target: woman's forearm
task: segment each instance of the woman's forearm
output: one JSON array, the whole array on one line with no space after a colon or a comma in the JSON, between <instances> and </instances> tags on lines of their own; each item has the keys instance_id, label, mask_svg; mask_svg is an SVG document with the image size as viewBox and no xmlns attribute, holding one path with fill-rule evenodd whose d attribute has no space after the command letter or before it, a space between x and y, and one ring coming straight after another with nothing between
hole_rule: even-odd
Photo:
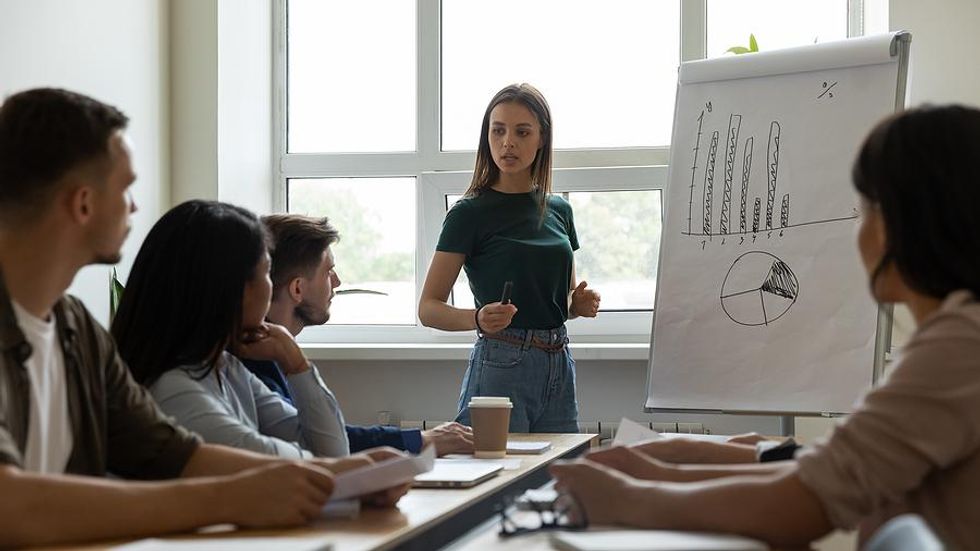
<instances>
[{"instance_id":1,"label":"woman's forearm","mask_svg":"<svg viewBox=\"0 0 980 551\"><path fill-rule=\"evenodd\" d=\"M454 307L443 301L431 298L424 298L420 301L419 312L419 318L423 325L434 328L449 331L466 331L476 329L475 309L463 309Z\"/></svg>"},{"instance_id":2,"label":"woman's forearm","mask_svg":"<svg viewBox=\"0 0 980 551\"><path fill-rule=\"evenodd\" d=\"M671 482L694 482L735 476L754 475L773 475L790 471L795 469L795 464L790 461L780 461L767 463L743 464L699 465L692 464L682 465L674 465L669 469Z\"/></svg>"},{"instance_id":3,"label":"woman's forearm","mask_svg":"<svg viewBox=\"0 0 980 551\"><path fill-rule=\"evenodd\" d=\"M626 498L639 506L631 506L623 513L625 523L645 528L687 530L738 534L762 540L776 546L794 546L805 545L829 532L832 528L816 496L801 483L793 468L779 474L764 476L746 476L684 484L639 482Z\"/></svg>"}]
</instances>

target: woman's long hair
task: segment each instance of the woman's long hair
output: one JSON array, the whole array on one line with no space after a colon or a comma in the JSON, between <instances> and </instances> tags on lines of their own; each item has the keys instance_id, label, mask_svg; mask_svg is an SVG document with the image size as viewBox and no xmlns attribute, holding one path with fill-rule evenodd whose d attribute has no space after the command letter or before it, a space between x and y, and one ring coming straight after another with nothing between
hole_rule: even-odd
<instances>
[{"instance_id":1,"label":"woman's long hair","mask_svg":"<svg viewBox=\"0 0 980 551\"><path fill-rule=\"evenodd\" d=\"M266 230L258 218L246 209L214 201L191 200L174 207L155 224L144 241L135 260L111 328L121 356L128 364L136 380L148 387L167 371L182 365L202 365L201 378L209 374L231 339L241 331L242 303L245 286L253 277L268 244Z\"/></svg>"},{"instance_id":2,"label":"woman's long hair","mask_svg":"<svg viewBox=\"0 0 980 551\"><path fill-rule=\"evenodd\" d=\"M525 106L536 118L540 127L541 145L530 168L531 184L538 197L539 209L543 217L552 185L552 139L553 133L550 109L542 93L528 83L508 85L494 95L487 107L483 119L472 180L464 196L469 197L478 195L482 189L493 185L499 180L500 170L494 161L490 150L489 139L490 116L493 109L499 104L512 102Z\"/></svg>"},{"instance_id":3,"label":"woman's long hair","mask_svg":"<svg viewBox=\"0 0 980 551\"><path fill-rule=\"evenodd\" d=\"M892 263L909 288L928 296L941 299L954 290L965 289L980 297L980 164L980 110L956 105L912 109L884 120L869 134L855 162L852 173L855 188L868 203L881 211L886 235L885 253L871 276L872 291L882 271Z\"/></svg>"}]
</instances>

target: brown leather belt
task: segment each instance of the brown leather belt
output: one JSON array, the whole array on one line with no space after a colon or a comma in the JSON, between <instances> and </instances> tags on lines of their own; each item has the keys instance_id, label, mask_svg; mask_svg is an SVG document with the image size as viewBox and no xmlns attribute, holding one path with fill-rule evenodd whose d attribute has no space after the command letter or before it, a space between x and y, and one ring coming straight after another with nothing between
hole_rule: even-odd
<instances>
[{"instance_id":1,"label":"brown leather belt","mask_svg":"<svg viewBox=\"0 0 980 551\"><path fill-rule=\"evenodd\" d=\"M550 353L556 353L562 351L568 343L568 337L562 338L560 342L554 343L548 343L532 337L528 343L531 346ZM525 346L525 340L507 335L493 334L488 334L484 333L480 335L485 338L505 342L519 346Z\"/></svg>"}]
</instances>

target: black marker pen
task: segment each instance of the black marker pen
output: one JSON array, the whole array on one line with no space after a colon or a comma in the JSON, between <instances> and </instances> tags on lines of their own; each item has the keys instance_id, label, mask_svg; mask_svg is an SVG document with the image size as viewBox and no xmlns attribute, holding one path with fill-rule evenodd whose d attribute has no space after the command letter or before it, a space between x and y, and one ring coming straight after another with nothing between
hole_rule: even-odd
<instances>
[{"instance_id":1,"label":"black marker pen","mask_svg":"<svg viewBox=\"0 0 980 551\"><path fill-rule=\"evenodd\" d=\"M503 288L502 295L500 301L501 304L506 305L510 303L511 291L512 291L513 283L512 281L506 281Z\"/></svg>"}]
</instances>

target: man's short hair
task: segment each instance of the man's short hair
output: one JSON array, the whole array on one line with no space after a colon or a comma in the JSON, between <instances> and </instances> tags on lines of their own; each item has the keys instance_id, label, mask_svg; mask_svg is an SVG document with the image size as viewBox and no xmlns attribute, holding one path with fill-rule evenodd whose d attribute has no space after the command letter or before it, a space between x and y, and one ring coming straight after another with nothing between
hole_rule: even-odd
<instances>
[{"instance_id":1,"label":"man's short hair","mask_svg":"<svg viewBox=\"0 0 980 551\"><path fill-rule=\"evenodd\" d=\"M113 132L126 127L129 118L116 108L84 95L61 89L41 88L17 93L7 98L0 107L0 216L7 218L17 215L32 214L44 208L55 191L57 182L68 172L81 164L109 157L108 142Z\"/></svg>"},{"instance_id":2,"label":"man's short hair","mask_svg":"<svg viewBox=\"0 0 980 551\"><path fill-rule=\"evenodd\" d=\"M274 214L262 218L271 236L272 243L270 276L273 284L274 296L293 279L300 276L311 277L321 261L323 253L331 245L340 239L339 234L326 217L312 217L293 214Z\"/></svg>"}]
</instances>

